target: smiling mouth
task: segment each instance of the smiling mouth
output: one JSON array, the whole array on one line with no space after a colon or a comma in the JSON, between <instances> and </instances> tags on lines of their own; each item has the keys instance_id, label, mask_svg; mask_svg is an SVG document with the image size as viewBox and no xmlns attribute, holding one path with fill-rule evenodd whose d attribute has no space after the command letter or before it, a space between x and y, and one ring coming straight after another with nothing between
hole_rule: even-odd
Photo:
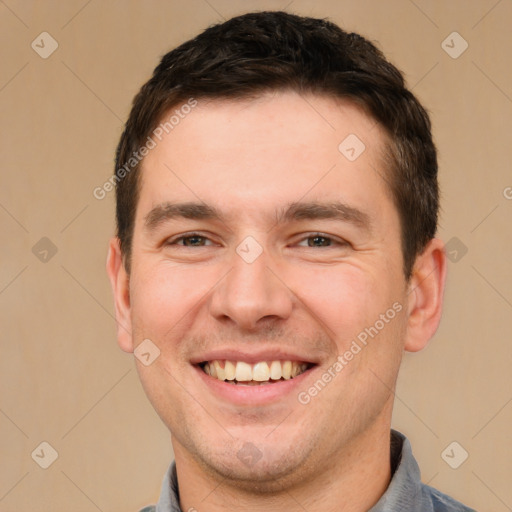
<instances>
[{"instance_id":1,"label":"smiling mouth","mask_svg":"<svg viewBox=\"0 0 512 512\"><path fill-rule=\"evenodd\" d=\"M283 361L278 360L258 362L254 364L250 364L243 361L217 360L201 362L199 365L206 374L218 380L237 385L247 385L249 386L269 384L292 379L298 376L311 368L314 364L287 360Z\"/></svg>"}]
</instances>

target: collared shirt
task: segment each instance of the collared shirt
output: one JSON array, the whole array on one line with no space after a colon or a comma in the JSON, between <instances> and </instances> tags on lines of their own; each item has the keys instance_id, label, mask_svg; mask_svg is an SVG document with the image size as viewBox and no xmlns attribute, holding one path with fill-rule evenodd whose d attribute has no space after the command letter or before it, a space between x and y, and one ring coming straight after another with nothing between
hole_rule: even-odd
<instances>
[{"instance_id":1,"label":"collared shirt","mask_svg":"<svg viewBox=\"0 0 512 512\"><path fill-rule=\"evenodd\" d=\"M393 475L390 483L386 491L375 506L367 512L476 512L448 496L433 488L422 483L420 479L420 473L418 465L413 455L410 443L404 435L392 429L391 434L391 463ZM176 467L174 461L169 468L164 478L160 498L156 506L146 507L139 512L183 512L180 507Z\"/></svg>"}]
</instances>

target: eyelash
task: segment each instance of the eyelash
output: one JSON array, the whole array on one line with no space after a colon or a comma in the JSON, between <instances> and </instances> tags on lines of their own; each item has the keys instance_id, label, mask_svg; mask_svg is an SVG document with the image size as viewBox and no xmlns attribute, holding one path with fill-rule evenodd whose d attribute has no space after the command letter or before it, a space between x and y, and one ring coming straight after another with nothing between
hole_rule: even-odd
<instances>
[{"instance_id":1,"label":"eyelash","mask_svg":"<svg viewBox=\"0 0 512 512\"><path fill-rule=\"evenodd\" d=\"M299 242L303 242L311 239L318 238L322 238L327 240L331 243L327 246L316 246L318 248L327 248L327 247L331 248L337 246L345 246L349 243L342 239L337 238L321 232L312 233L305 237L301 238ZM311 246L307 245L308 248L313 248L315 246Z\"/></svg>"},{"instance_id":2,"label":"eyelash","mask_svg":"<svg viewBox=\"0 0 512 512\"><path fill-rule=\"evenodd\" d=\"M346 246L350 244L347 241L333 237L324 233L316 232L303 237L296 243L307 241L309 239L318 238L322 238L327 240L331 243L326 246L317 246L315 247L321 247ZM193 233L188 233L167 241L165 244L166 245L186 247L203 247L206 245L194 246L188 246L179 243L187 239L192 238L200 238L204 240L208 240L214 244L212 240L203 234L197 233L191 232ZM310 246L309 245L306 247L314 248L315 246Z\"/></svg>"},{"instance_id":3,"label":"eyelash","mask_svg":"<svg viewBox=\"0 0 512 512\"><path fill-rule=\"evenodd\" d=\"M167 241L166 240L165 245L180 245L183 247L188 247L183 244L178 244L178 242L180 242L190 238L200 238L202 239L211 241L211 239L204 235L199 233L197 233L191 232L193 233L188 233ZM201 247L203 246L198 246Z\"/></svg>"}]
</instances>

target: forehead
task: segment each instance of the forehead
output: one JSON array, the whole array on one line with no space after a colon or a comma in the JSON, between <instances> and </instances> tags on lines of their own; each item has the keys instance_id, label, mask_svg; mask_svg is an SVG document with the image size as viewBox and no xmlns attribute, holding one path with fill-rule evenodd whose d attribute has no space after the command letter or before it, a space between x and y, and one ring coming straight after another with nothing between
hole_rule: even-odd
<instances>
[{"instance_id":1,"label":"forehead","mask_svg":"<svg viewBox=\"0 0 512 512\"><path fill-rule=\"evenodd\" d=\"M198 101L197 106L178 118L175 114L174 123L152 136L156 144L143 161L138 214L142 215L157 204L170 201L204 201L223 209L226 214L245 208L246 213L260 211L304 199L343 200L364 204L371 210L377 209L376 201L390 200L382 158L387 140L378 124L354 105L334 98L315 95L300 95L291 91L263 95L255 99ZM175 112L176 108L163 118L163 122Z\"/></svg>"}]
</instances>

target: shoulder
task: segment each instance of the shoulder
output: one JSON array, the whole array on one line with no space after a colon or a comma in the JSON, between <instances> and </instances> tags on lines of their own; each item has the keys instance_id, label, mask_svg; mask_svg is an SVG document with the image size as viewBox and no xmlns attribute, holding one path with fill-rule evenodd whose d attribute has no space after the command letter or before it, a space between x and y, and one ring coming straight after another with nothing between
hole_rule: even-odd
<instances>
[{"instance_id":1,"label":"shoulder","mask_svg":"<svg viewBox=\"0 0 512 512\"><path fill-rule=\"evenodd\" d=\"M473 509L468 507L436 489L426 485L422 485L423 497L431 503L433 512L477 512Z\"/></svg>"},{"instance_id":2,"label":"shoulder","mask_svg":"<svg viewBox=\"0 0 512 512\"><path fill-rule=\"evenodd\" d=\"M156 512L156 506L154 505L149 505L151 506L147 506L140 510L139 512Z\"/></svg>"}]
</instances>

